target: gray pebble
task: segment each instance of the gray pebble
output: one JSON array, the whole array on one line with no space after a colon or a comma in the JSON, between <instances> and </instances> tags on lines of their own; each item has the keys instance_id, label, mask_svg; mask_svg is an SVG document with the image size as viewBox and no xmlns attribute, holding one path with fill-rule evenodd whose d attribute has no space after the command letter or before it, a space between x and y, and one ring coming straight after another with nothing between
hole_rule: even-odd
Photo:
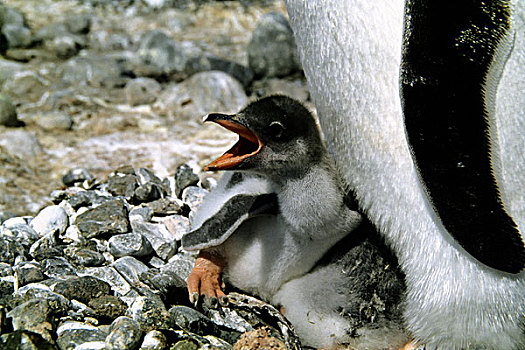
<instances>
[{"instance_id":1,"label":"gray pebble","mask_svg":"<svg viewBox=\"0 0 525 350\"><path fill-rule=\"evenodd\" d=\"M47 131L60 130L70 130L73 125L73 120L69 114L65 112L59 111L52 111L40 115L36 117L35 121L38 126Z\"/></svg>"},{"instance_id":2,"label":"gray pebble","mask_svg":"<svg viewBox=\"0 0 525 350\"><path fill-rule=\"evenodd\" d=\"M258 76L270 77L285 76L299 70L299 60L292 30L285 16L281 13L272 12L267 14L262 17L252 35L248 48L249 65Z\"/></svg>"},{"instance_id":3,"label":"gray pebble","mask_svg":"<svg viewBox=\"0 0 525 350\"><path fill-rule=\"evenodd\" d=\"M248 98L241 83L226 73L219 71L211 71L207 72L201 72L193 75L179 84L167 86L156 101L155 106L176 118L190 118L194 120L212 112L235 113L247 104Z\"/></svg>"},{"instance_id":4,"label":"gray pebble","mask_svg":"<svg viewBox=\"0 0 525 350\"><path fill-rule=\"evenodd\" d=\"M74 34L87 34L90 30L92 22L92 16L86 12L82 14L73 15L67 17L64 23L68 31Z\"/></svg>"},{"instance_id":5,"label":"gray pebble","mask_svg":"<svg viewBox=\"0 0 525 350\"><path fill-rule=\"evenodd\" d=\"M151 65L159 69L162 73L169 74L175 74L183 72L188 58L184 46L180 43L173 40L163 32L159 30L153 30L144 33L140 39L137 52L143 63Z\"/></svg>"},{"instance_id":6,"label":"gray pebble","mask_svg":"<svg viewBox=\"0 0 525 350\"><path fill-rule=\"evenodd\" d=\"M175 179L175 195L180 198L183 190L189 186L195 186L199 182L199 178L197 174L195 174L193 170L190 166L186 164L181 164L183 165L178 166L174 175Z\"/></svg>"},{"instance_id":7,"label":"gray pebble","mask_svg":"<svg viewBox=\"0 0 525 350\"><path fill-rule=\"evenodd\" d=\"M155 329L169 329L174 325L170 314L166 309L163 302L158 296L152 295L148 296L138 296L127 311L126 314L137 322L144 333Z\"/></svg>"},{"instance_id":8,"label":"gray pebble","mask_svg":"<svg viewBox=\"0 0 525 350\"><path fill-rule=\"evenodd\" d=\"M122 200L110 200L77 216L76 223L83 237L88 238L96 237L105 234L114 234L125 233L129 231L129 223L127 215L127 210Z\"/></svg>"},{"instance_id":9,"label":"gray pebble","mask_svg":"<svg viewBox=\"0 0 525 350\"><path fill-rule=\"evenodd\" d=\"M111 326L111 331L106 338L105 342L106 346L106 350L135 350L140 343L142 332L137 322L130 318L129 317L121 316L114 321Z\"/></svg>"},{"instance_id":10,"label":"gray pebble","mask_svg":"<svg viewBox=\"0 0 525 350\"><path fill-rule=\"evenodd\" d=\"M38 140L32 133L24 130L10 130L1 134L0 140L0 144L10 155L18 157L26 161L32 161L44 152Z\"/></svg>"},{"instance_id":11,"label":"gray pebble","mask_svg":"<svg viewBox=\"0 0 525 350\"><path fill-rule=\"evenodd\" d=\"M102 266L100 267L89 267L84 270L83 274L95 277L104 281L108 283L114 291L118 293L121 297L125 295L131 291L131 287L127 280L123 278L121 274L112 266Z\"/></svg>"},{"instance_id":12,"label":"gray pebble","mask_svg":"<svg viewBox=\"0 0 525 350\"><path fill-rule=\"evenodd\" d=\"M86 304L91 300L111 293L111 287L107 282L90 276L83 276L68 279L63 281L60 281L54 286L53 291L64 296L69 299L74 299L83 303Z\"/></svg>"},{"instance_id":13,"label":"gray pebble","mask_svg":"<svg viewBox=\"0 0 525 350\"><path fill-rule=\"evenodd\" d=\"M0 125L11 127L16 126L20 126L24 124L18 120L17 112L16 109L12 103L6 96L0 95Z\"/></svg>"},{"instance_id":14,"label":"gray pebble","mask_svg":"<svg viewBox=\"0 0 525 350\"><path fill-rule=\"evenodd\" d=\"M59 234L64 233L69 224L69 220L68 216L66 212L62 207L57 205L52 205L54 206L49 206L40 211L36 217L31 221L30 226L42 237L52 232L58 232Z\"/></svg>"},{"instance_id":15,"label":"gray pebble","mask_svg":"<svg viewBox=\"0 0 525 350\"><path fill-rule=\"evenodd\" d=\"M134 175L128 175L120 176L111 176L108 180L107 186L106 188L108 192L115 196L122 196L129 200L134 196L135 190L138 186L138 178Z\"/></svg>"},{"instance_id":16,"label":"gray pebble","mask_svg":"<svg viewBox=\"0 0 525 350\"><path fill-rule=\"evenodd\" d=\"M140 347L140 350L163 350L167 348L168 344L166 336L161 332L157 330L152 330L147 333L144 337L143 341Z\"/></svg>"},{"instance_id":17,"label":"gray pebble","mask_svg":"<svg viewBox=\"0 0 525 350\"><path fill-rule=\"evenodd\" d=\"M28 47L32 43L32 39L31 32L27 27L16 24L4 24L1 31L7 42L9 48L23 48Z\"/></svg>"},{"instance_id":18,"label":"gray pebble","mask_svg":"<svg viewBox=\"0 0 525 350\"><path fill-rule=\"evenodd\" d=\"M107 334L107 333L97 327L82 322L72 321L67 321L60 325L57 330L57 344L61 350L72 349L78 349L82 344L96 342L104 344Z\"/></svg>"},{"instance_id":19,"label":"gray pebble","mask_svg":"<svg viewBox=\"0 0 525 350\"><path fill-rule=\"evenodd\" d=\"M64 251L68 257L70 261L83 266L90 267L99 266L103 265L106 260L105 259L104 255L96 251L90 249L84 248L77 248L67 249L67 247Z\"/></svg>"},{"instance_id":20,"label":"gray pebble","mask_svg":"<svg viewBox=\"0 0 525 350\"><path fill-rule=\"evenodd\" d=\"M186 188L185 188L182 194L182 198L183 202L187 204L190 207L191 211L195 211L197 207L201 204L208 191L200 187L194 186L190 186Z\"/></svg>"},{"instance_id":21,"label":"gray pebble","mask_svg":"<svg viewBox=\"0 0 525 350\"><path fill-rule=\"evenodd\" d=\"M140 234L133 232L132 233L115 235L110 238L108 242L109 248L110 253L116 257L131 256L145 256L151 254L153 250L149 240L144 237Z\"/></svg>"},{"instance_id":22,"label":"gray pebble","mask_svg":"<svg viewBox=\"0 0 525 350\"><path fill-rule=\"evenodd\" d=\"M111 295L103 295L103 296L93 299L89 301L88 306L94 310L95 316L98 320L103 323L107 323L111 322L118 317L124 315L127 309L127 306L119 297Z\"/></svg>"},{"instance_id":23,"label":"gray pebble","mask_svg":"<svg viewBox=\"0 0 525 350\"><path fill-rule=\"evenodd\" d=\"M212 334L217 332L217 328L215 324L207 317L203 314L198 311L188 307L184 306L175 306L169 309L169 313L174 323L181 328L194 333L201 334Z\"/></svg>"},{"instance_id":24,"label":"gray pebble","mask_svg":"<svg viewBox=\"0 0 525 350\"><path fill-rule=\"evenodd\" d=\"M177 244L165 226L166 225L140 222L132 222L131 224L133 232L145 238L159 257L166 261L172 257L177 251ZM115 236L111 238L117 237Z\"/></svg>"},{"instance_id":25,"label":"gray pebble","mask_svg":"<svg viewBox=\"0 0 525 350\"><path fill-rule=\"evenodd\" d=\"M125 91L127 101L130 105L134 106L154 103L161 90L161 86L156 80L149 78L138 78L131 80L126 84Z\"/></svg>"},{"instance_id":26,"label":"gray pebble","mask_svg":"<svg viewBox=\"0 0 525 350\"><path fill-rule=\"evenodd\" d=\"M12 319L13 330L29 330L39 334L45 339L52 342L52 336L51 334L53 327L50 321L53 315L61 315L68 311L61 306L48 301L48 299L32 299L12 309L7 315L7 317Z\"/></svg>"},{"instance_id":27,"label":"gray pebble","mask_svg":"<svg viewBox=\"0 0 525 350\"><path fill-rule=\"evenodd\" d=\"M38 282L43 280L44 278L40 264L37 262L31 261L33 262L23 262L14 267L15 268L18 284L19 286L23 286L29 283Z\"/></svg>"},{"instance_id":28,"label":"gray pebble","mask_svg":"<svg viewBox=\"0 0 525 350\"><path fill-rule=\"evenodd\" d=\"M150 221L153 216L153 210L148 206L144 206L146 207L135 207L131 209L129 214L129 218L131 222L136 221L145 222Z\"/></svg>"},{"instance_id":29,"label":"gray pebble","mask_svg":"<svg viewBox=\"0 0 525 350\"><path fill-rule=\"evenodd\" d=\"M50 341L43 338L40 334L27 330L17 330L11 333L3 334L0 338L0 345L5 346L5 349L13 349L36 350L56 350L56 346Z\"/></svg>"},{"instance_id":30,"label":"gray pebble","mask_svg":"<svg viewBox=\"0 0 525 350\"><path fill-rule=\"evenodd\" d=\"M41 262L44 274L46 276L49 278L62 278L66 276L76 276L76 271L74 267L65 259L61 257L51 258L45 259Z\"/></svg>"},{"instance_id":31,"label":"gray pebble","mask_svg":"<svg viewBox=\"0 0 525 350\"><path fill-rule=\"evenodd\" d=\"M156 200L162 197L164 190L160 185L153 183L148 183L139 186L135 191L133 198L135 202L148 202Z\"/></svg>"},{"instance_id":32,"label":"gray pebble","mask_svg":"<svg viewBox=\"0 0 525 350\"><path fill-rule=\"evenodd\" d=\"M130 256L125 256L115 261L112 265L122 276L132 283L140 281L140 274L149 270L145 264L138 260Z\"/></svg>"},{"instance_id":33,"label":"gray pebble","mask_svg":"<svg viewBox=\"0 0 525 350\"><path fill-rule=\"evenodd\" d=\"M70 170L62 177L62 179L63 183L67 186L73 186L74 184L83 182L87 180L91 180L95 178L89 173L89 171L84 168L75 168Z\"/></svg>"}]
</instances>

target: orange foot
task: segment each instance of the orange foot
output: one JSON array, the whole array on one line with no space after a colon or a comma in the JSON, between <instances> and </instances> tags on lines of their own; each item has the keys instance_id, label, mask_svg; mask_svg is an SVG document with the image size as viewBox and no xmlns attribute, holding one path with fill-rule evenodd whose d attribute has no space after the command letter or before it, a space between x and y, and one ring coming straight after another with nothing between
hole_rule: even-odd
<instances>
[{"instance_id":1,"label":"orange foot","mask_svg":"<svg viewBox=\"0 0 525 350\"><path fill-rule=\"evenodd\" d=\"M201 251L197 257L194 267L187 280L187 286L190 300L194 305L198 304L201 295L204 303L209 307L216 307L219 301L224 302L226 301L226 296L223 291L225 286L221 279L221 273L225 265L225 261L220 255L212 253L208 251Z\"/></svg>"}]
</instances>

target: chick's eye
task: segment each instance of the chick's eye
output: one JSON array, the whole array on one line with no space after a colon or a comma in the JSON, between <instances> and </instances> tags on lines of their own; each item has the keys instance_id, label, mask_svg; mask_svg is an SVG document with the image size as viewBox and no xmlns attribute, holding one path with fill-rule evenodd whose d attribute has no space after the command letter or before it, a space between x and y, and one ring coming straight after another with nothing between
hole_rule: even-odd
<instances>
[{"instance_id":1,"label":"chick's eye","mask_svg":"<svg viewBox=\"0 0 525 350\"><path fill-rule=\"evenodd\" d=\"M270 135L273 137L278 139L278 138L282 137L283 134L285 130L285 128L281 123L277 121L274 121L270 123L269 127Z\"/></svg>"}]
</instances>

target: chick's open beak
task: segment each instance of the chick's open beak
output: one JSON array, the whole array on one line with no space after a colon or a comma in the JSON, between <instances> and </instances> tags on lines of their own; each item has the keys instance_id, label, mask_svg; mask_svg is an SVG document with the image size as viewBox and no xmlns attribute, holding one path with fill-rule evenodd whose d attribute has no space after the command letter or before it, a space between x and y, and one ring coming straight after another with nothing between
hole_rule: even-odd
<instances>
[{"instance_id":1,"label":"chick's open beak","mask_svg":"<svg viewBox=\"0 0 525 350\"><path fill-rule=\"evenodd\" d=\"M259 138L249 129L245 126L241 124L240 118L236 115L217 114L209 114L204 120L205 122L212 121L239 135L238 141L227 151L221 156L203 168L204 171L210 171L231 169L234 168L246 159L255 155L261 151L263 144Z\"/></svg>"}]
</instances>

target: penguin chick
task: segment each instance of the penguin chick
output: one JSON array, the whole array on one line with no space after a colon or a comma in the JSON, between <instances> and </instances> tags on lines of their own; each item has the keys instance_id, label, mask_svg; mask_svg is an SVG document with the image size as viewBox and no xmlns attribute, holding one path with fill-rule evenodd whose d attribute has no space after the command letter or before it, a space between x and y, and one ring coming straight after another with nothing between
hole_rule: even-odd
<instances>
[{"instance_id":1,"label":"penguin chick","mask_svg":"<svg viewBox=\"0 0 525 350\"><path fill-rule=\"evenodd\" d=\"M241 172L249 181L258 181L266 184L266 192L276 194L276 202L279 208L278 215L266 215L253 217L241 223L234 233L217 246L217 241L210 243L209 249L202 250L195 268L188 281L190 296L201 293L210 297L221 297L220 284L214 277L213 288L207 284L206 274L202 275L200 266L211 261L220 267L224 265L224 272L228 279L235 287L257 295L268 301L284 282L308 272L330 247L358 226L361 220L361 215L344 204L344 192L331 161L322 145L320 134L314 119L307 109L298 102L283 96L271 96L252 103L236 115L209 114L205 121L212 121L238 134L240 139L231 149L207 166L204 170L233 170ZM183 240L184 249L203 249L202 245L188 244L190 235ZM236 191L234 184L231 191Z\"/></svg>"},{"instance_id":2,"label":"penguin chick","mask_svg":"<svg viewBox=\"0 0 525 350\"><path fill-rule=\"evenodd\" d=\"M207 197L192 222L193 230L182 239L184 250L201 250L188 280L188 291L193 302L201 294L208 301L223 298L221 272L234 287L256 295L271 303L284 306L301 339L313 346L332 347L345 343L365 333L350 334L348 318L340 311L348 305L358 305L354 293L347 290L356 284L355 278L351 284L344 281L345 276L340 274L341 265L328 264L309 273L328 250L335 246L340 240L358 227L362 220L362 216L345 205L345 192L332 162L322 144L320 133L313 117L306 108L298 102L284 96L271 96L252 103L236 115L210 114L205 121L212 121L238 134L240 139L231 149L207 166L204 170L232 170ZM381 349L396 336L400 345L408 340L401 330L396 330L394 336L382 335L387 340L381 343ZM317 326L305 320L305 311L315 310Z\"/></svg>"}]
</instances>

